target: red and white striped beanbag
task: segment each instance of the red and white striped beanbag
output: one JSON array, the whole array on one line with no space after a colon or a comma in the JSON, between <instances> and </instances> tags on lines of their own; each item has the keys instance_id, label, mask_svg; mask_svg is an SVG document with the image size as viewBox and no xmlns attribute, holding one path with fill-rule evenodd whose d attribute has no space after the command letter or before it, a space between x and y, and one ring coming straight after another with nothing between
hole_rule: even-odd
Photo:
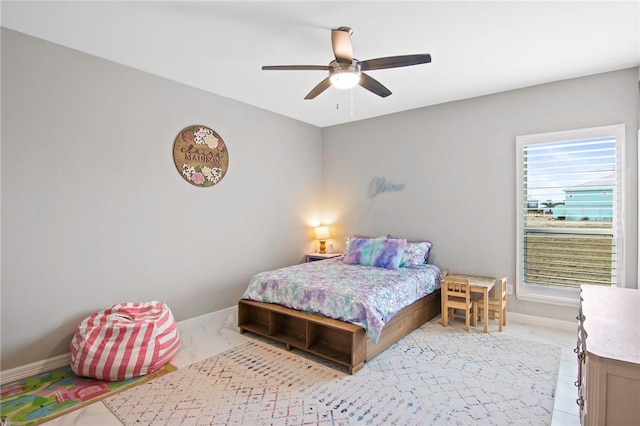
<instances>
[{"instance_id":1,"label":"red and white striped beanbag","mask_svg":"<svg viewBox=\"0 0 640 426\"><path fill-rule=\"evenodd\" d=\"M121 380L148 374L160 368L171 360L178 350L180 340L175 320L168 306L161 302L153 301L145 303L127 303L117 304L89 316L80 323L70 344L71 356L71 367L75 374L104 380Z\"/></svg>"}]
</instances>

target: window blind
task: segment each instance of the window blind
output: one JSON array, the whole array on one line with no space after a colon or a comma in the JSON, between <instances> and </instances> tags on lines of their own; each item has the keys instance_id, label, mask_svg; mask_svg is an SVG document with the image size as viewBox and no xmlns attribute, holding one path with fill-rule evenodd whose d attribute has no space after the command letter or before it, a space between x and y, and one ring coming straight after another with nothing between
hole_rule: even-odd
<instances>
[{"instance_id":1,"label":"window blind","mask_svg":"<svg viewBox=\"0 0 640 426\"><path fill-rule=\"evenodd\" d=\"M578 287L582 284L610 285L616 283L616 230L618 221L620 188L616 139L614 136L524 144L522 152L522 200L522 210L522 236L521 279L524 284L541 286Z\"/></svg>"}]
</instances>

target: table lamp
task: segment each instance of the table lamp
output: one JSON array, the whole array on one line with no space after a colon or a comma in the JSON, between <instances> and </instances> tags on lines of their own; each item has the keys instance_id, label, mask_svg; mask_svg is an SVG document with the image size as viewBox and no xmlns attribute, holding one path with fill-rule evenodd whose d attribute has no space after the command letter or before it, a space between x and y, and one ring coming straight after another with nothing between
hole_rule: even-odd
<instances>
[{"instance_id":1,"label":"table lamp","mask_svg":"<svg viewBox=\"0 0 640 426\"><path fill-rule=\"evenodd\" d=\"M319 249L319 253L323 254L326 253L326 240L330 238L330 235L328 226L319 226L315 228L315 234L317 241L318 239L320 244Z\"/></svg>"}]
</instances>

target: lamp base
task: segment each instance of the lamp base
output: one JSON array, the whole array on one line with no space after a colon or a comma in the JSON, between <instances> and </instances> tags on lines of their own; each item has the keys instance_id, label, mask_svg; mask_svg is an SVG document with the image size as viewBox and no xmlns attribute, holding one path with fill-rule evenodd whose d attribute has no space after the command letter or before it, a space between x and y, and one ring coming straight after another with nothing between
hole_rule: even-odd
<instances>
[{"instance_id":1,"label":"lamp base","mask_svg":"<svg viewBox=\"0 0 640 426\"><path fill-rule=\"evenodd\" d=\"M319 243L319 253L321 254L325 254L326 252L326 241L322 240L320 240Z\"/></svg>"}]
</instances>

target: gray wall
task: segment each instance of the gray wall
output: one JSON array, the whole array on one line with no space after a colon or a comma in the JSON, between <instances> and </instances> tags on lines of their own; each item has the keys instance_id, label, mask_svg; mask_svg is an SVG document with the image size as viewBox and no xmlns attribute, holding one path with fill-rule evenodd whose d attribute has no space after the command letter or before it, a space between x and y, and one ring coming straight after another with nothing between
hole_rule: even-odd
<instances>
[{"instance_id":1,"label":"gray wall","mask_svg":"<svg viewBox=\"0 0 640 426\"><path fill-rule=\"evenodd\" d=\"M429 107L323 129L323 208L327 216L335 219L336 245L342 246L341 238L352 233L376 235L391 234L402 237L427 238L433 242L431 262L454 271L496 276L506 275L511 283L515 283L516 257L516 200L515 137L521 135L622 123L626 125L625 167L626 221L626 286L637 288L637 198L638 68L613 72L574 79ZM521 301L511 297L509 311L564 320L574 320L576 309ZM369 183L374 176L383 176L389 181L407 186L404 191L381 194L373 198L366 196Z\"/></svg>"},{"instance_id":2,"label":"gray wall","mask_svg":"<svg viewBox=\"0 0 640 426\"><path fill-rule=\"evenodd\" d=\"M318 220L321 183L321 130L315 127L2 28L2 98L1 205L2 209L1 370L66 353L75 325L92 312L122 301L165 300L179 321L235 305L254 272L301 262L312 246L309 226ZM193 123L211 127L224 138L230 153L230 166L224 179L212 188L198 188L181 179L173 164L172 143L180 130Z\"/></svg>"}]
</instances>

